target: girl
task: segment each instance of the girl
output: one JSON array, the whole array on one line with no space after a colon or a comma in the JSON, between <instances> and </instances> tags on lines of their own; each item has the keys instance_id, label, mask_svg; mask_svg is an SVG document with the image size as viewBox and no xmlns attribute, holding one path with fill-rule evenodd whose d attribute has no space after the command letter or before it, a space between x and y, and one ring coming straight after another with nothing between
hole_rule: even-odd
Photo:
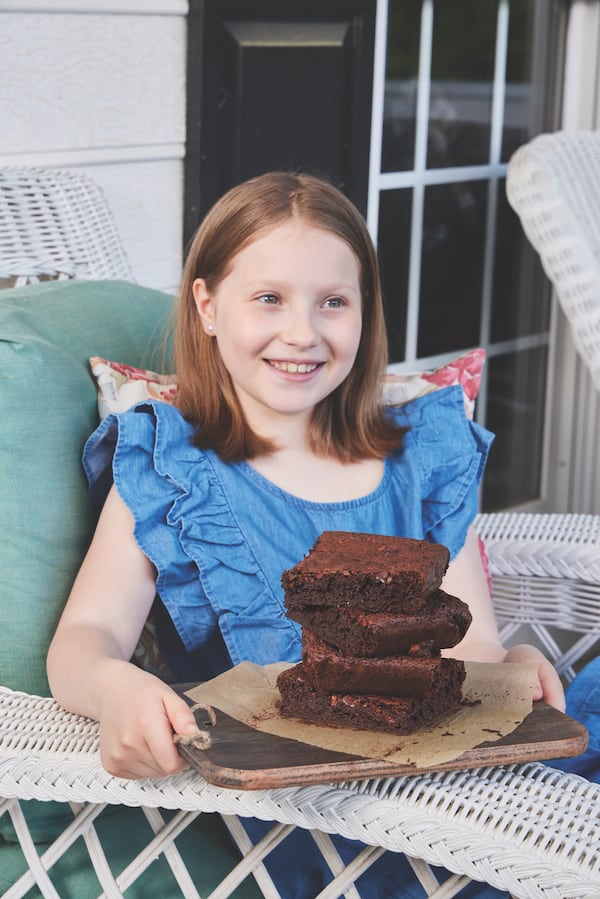
<instances>
[{"instance_id":1,"label":"girl","mask_svg":"<svg viewBox=\"0 0 600 899\"><path fill-rule=\"evenodd\" d=\"M331 185L309 176L273 172L234 188L215 205L197 232L185 265L174 340L179 389L175 407L153 401L105 421L88 442L83 461L95 496L104 503L96 531L51 645L47 666L53 694L63 706L100 721L101 760L109 772L122 777L162 777L186 766L173 743L173 732L186 733L197 728L189 708L166 684L129 662L156 595L160 641L176 681L204 680L245 659L259 663L300 659L300 627L285 616L280 580L282 571L300 561L323 530L349 530L425 538L447 545L452 559L442 587L470 604L474 623L453 654L464 659L535 662L540 668L536 697L563 708L562 687L552 667L534 647L522 646L506 651L500 643L472 519L491 435L465 418L461 388L440 390L391 413L380 405L380 385L386 362L386 339L376 255L364 221L352 204ZM373 895L388 895L379 883ZM396 884L390 895L406 895Z\"/></svg>"}]
</instances>

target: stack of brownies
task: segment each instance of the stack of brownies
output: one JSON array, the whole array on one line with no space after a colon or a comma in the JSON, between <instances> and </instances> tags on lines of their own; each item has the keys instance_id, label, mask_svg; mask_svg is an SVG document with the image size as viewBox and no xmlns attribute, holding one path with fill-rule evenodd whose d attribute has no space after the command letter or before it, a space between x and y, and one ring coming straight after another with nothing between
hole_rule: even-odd
<instances>
[{"instance_id":1,"label":"stack of brownies","mask_svg":"<svg viewBox=\"0 0 600 899\"><path fill-rule=\"evenodd\" d=\"M282 575L287 616L303 625L302 662L283 671L277 679L280 714L320 724L381 731L405 735L460 705L465 671L463 661L441 657L441 650L458 644L472 621L467 604L439 589L450 558L446 547L424 541L356 533L327 531L320 536L306 558Z\"/></svg>"}]
</instances>

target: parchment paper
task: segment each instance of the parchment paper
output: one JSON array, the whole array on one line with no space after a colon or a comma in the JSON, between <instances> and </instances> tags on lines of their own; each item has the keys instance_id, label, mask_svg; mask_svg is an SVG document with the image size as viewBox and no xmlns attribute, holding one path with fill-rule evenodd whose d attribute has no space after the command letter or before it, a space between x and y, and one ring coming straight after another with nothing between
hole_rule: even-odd
<instances>
[{"instance_id":1,"label":"parchment paper","mask_svg":"<svg viewBox=\"0 0 600 899\"><path fill-rule=\"evenodd\" d=\"M494 741L512 732L532 710L532 695L537 676L537 666L509 663L484 663L466 662L466 679L462 690L467 704L437 719L435 723L410 735L401 737L369 731L312 725L295 719L281 717L276 707L279 694L275 684L277 675L290 665L286 663L277 663L265 666L244 662L214 679L189 690L185 694L195 702L205 703L258 730L297 740L324 748L368 758L382 759L396 763L427 767L450 761L483 742Z\"/></svg>"}]
</instances>

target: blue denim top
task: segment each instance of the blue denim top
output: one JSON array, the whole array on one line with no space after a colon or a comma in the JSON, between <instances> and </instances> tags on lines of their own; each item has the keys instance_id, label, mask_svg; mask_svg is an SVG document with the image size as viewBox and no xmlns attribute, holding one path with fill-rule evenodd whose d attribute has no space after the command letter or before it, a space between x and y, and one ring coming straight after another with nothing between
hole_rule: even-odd
<instances>
[{"instance_id":1,"label":"blue denim top","mask_svg":"<svg viewBox=\"0 0 600 899\"><path fill-rule=\"evenodd\" d=\"M385 459L384 476L375 490L366 496L344 502L314 503L287 493L263 477L247 463L223 463L214 451L200 450L192 444L193 428L174 407L159 401L142 403L127 412L107 417L86 443L83 461L93 498L102 503L113 481L133 516L137 543L157 569L157 592L173 623L184 654L199 650L201 674L211 676L229 665L247 660L262 664L280 660L298 661L301 650L301 627L285 616L280 574L303 558L323 530L359 531L426 539L447 545L452 558L460 550L478 507L478 487L493 435L466 418L461 387L440 389L401 407L389 407L398 422L409 427L400 450ZM165 648L174 669L172 646Z\"/></svg>"}]
</instances>

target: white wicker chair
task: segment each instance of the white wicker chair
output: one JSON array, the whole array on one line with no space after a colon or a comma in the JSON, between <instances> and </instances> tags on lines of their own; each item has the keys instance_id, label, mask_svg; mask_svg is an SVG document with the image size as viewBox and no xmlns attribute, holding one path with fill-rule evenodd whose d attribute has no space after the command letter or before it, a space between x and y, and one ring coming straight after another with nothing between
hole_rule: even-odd
<instances>
[{"instance_id":1,"label":"white wicker chair","mask_svg":"<svg viewBox=\"0 0 600 899\"><path fill-rule=\"evenodd\" d=\"M47 278L110 278L132 280L132 272L113 219L99 188L90 178L64 170L50 170L22 167L0 167L0 286L19 286Z\"/></svg>"},{"instance_id":2,"label":"white wicker chair","mask_svg":"<svg viewBox=\"0 0 600 899\"><path fill-rule=\"evenodd\" d=\"M562 132L539 135L516 151L509 163L506 194L554 287L555 295L571 327L574 343L595 384L600 390L600 131ZM477 526L489 552L497 617L506 622L502 634L508 639L519 627L519 622L527 622L567 680L574 676L573 664L594 647L600 625L600 515L511 515L480 516ZM565 650L564 632L574 630L583 636Z\"/></svg>"},{"instance_id":3,"label":"white wicker chair","mask_svg":"<svg viewBox=\"0 0 600 899\"><path fill-rule=\"evenodd\" d=\"M556 296L569 322L574 343L593 379L596 389L600 388L600 131L543 133L517 150L511 159L507 181L507 198L519 216L525 233L540 257L543 266L555 289Z\"/></svg>"},{"instance_id":4,"label":"white wicker chair","mask_svg":"<svg viewBox=\"0 0 600 899\"><path fill-rule=\"evenodd\" d=\"M266 898L278 896L260 860L296 826L310 830L337 877L319 896L324 899L345 895L356 898L353 881L386 849L407 854L428 896L449 899L473 879L489 883L525 899L559 899L600 896L600 835L597 827L600 787L537 763L353 783L243 792L214 786L192 771L158 781L128 781L109 776L98 759L98 731L96 723L62 711L53 701L0 687L0 798L0 814L10 815L30 870L4 894L5 899L23 896L35 884L43 897L58 897L47 872L78 836L84 838L92 864L106 896L119 898L158 854L163 853L175 873L183 897L198 897L173 840L202 812L217 812L223 817L246 857L211 895L225 898L249 872L253 872ZM507 621L538 621L537 595L559 597L566 630L597 631L597 594L590 598L579 586L588 576L587 552L598 568L598 533L590 534L585 521L575 533L577 565L571 566L571 551L561 525L547 536L528 517L480 516L477 526L488 542L496 588L511 584L500 612ZM111 872L93 822L107 803L141 807L156 836L131 865L115 877ZM42 266L36 248L22 235L20 246L29 250L14 252L14 239L3 232L0 241L0 271L5 277L17 274L29 279L54 273L47 258L59 258L56 269L64 274L91 277L128 276L88 262L85 239L72 256L42 240ZM53 800L70 804L75 818L62 835L40 857L18 803L26 799ZM344 869L326 835L336 833L362 840L367 846L356 862ZM247 816L279 822L256 848L250 847L238 819ZM440 888L428 864L446 867L456 873ZM525 536L545 551L532 562ZM177 809L176 816L166 822L159 809ZM107 259L124 259L123 251L111 247ZM15 172L9 172L8 185L14 197ZM515 524L519 526L515 554L511 534ZM6 263L5 244L18 264ZM559 602L555 606L545 610L554 622ZM27 192L26 172L16 175ZM49 175L59 184L63 176L55 171ZM22 200L13 200L13 208L23 209ZM20 229L26 231L30 209ZM523 571L527 587L520 591ZM542 591L533 589L539 577ZM566 600L561 590L567 582Z\"/></svg>"}]
</instances>

